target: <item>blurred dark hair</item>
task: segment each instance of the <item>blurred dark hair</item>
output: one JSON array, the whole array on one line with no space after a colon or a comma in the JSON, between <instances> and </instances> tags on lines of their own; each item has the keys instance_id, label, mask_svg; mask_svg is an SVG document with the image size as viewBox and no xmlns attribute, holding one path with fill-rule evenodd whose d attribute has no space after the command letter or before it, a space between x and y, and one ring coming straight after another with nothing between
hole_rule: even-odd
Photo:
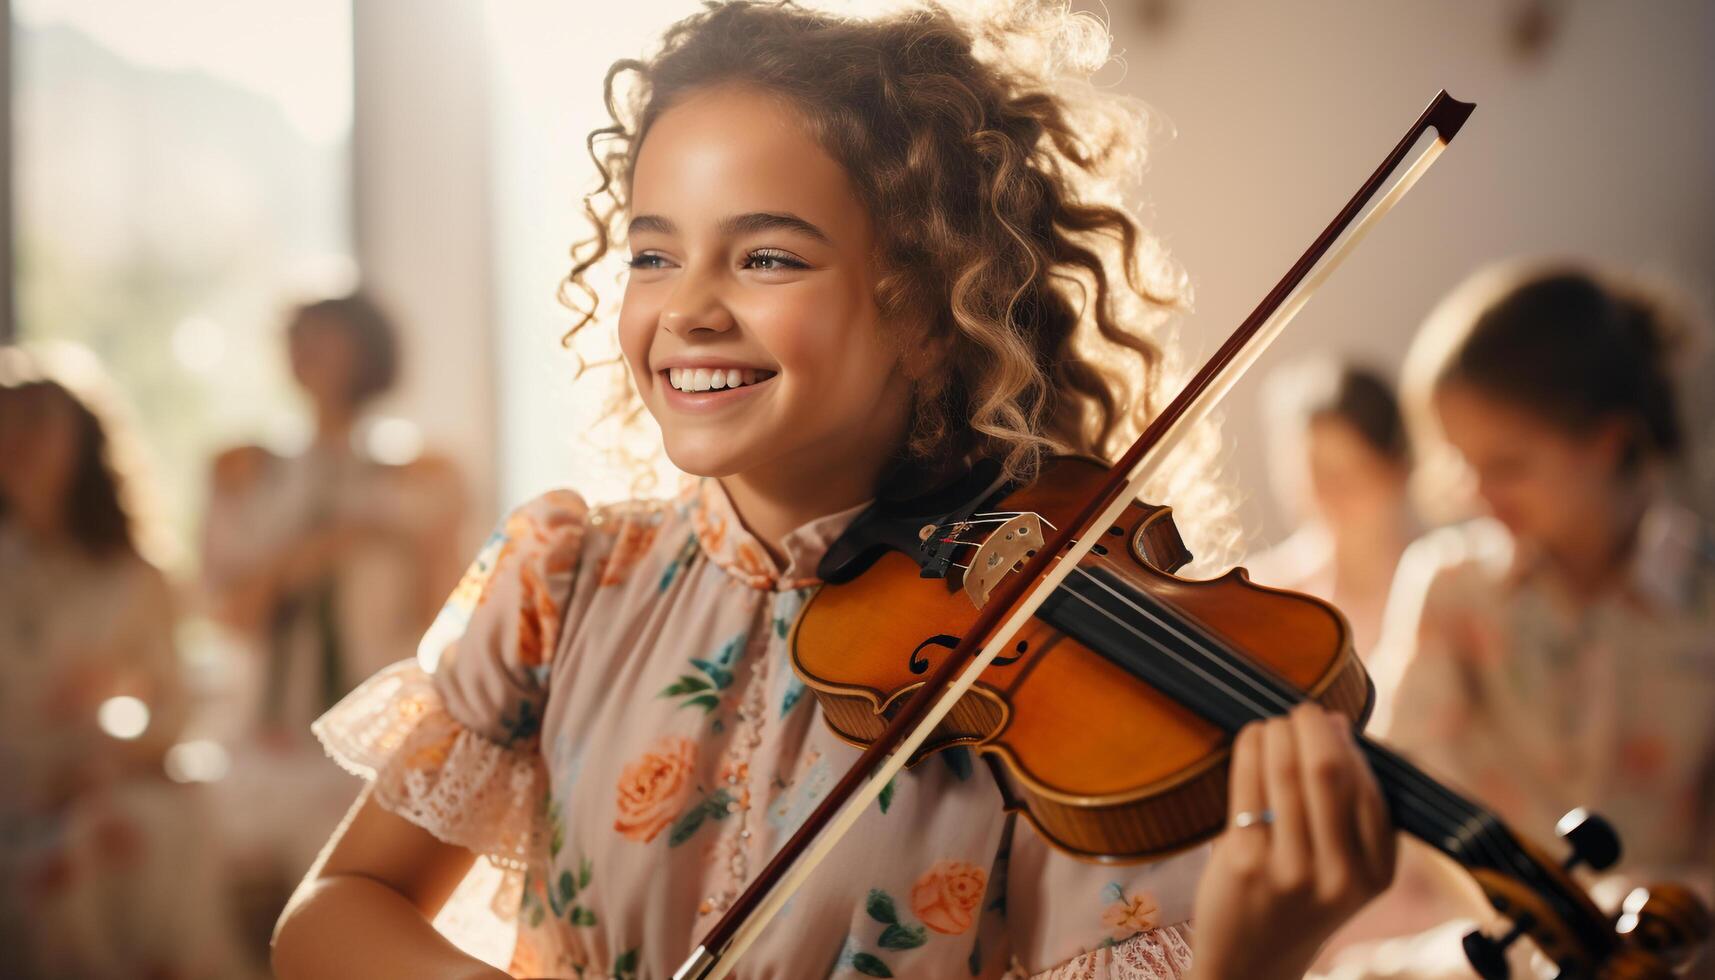
<instances>
[{"instance_id":1,"label":"blurred dark hair","mask_svg":"<svg viewBox=\"0 0 1715 980\"><path fill-rule=\"evenodd\" d=\"M121 552L137 553L130 517L121 499L121 482L110 457L108 434L97 414L68 388L56 381L36 379L13 383L0 376L0 401L41 397L59 400L72 411L77 441L73 470L65 499L65 520L67 533L85 551L94 556L106 556ZM0 497L0 519L6 516L6 501Z\"/></svg>"},{"instance_id":2,"label":"blurred dark hair","mask_svg":"<svg viewBox=\"0 0 1715 980\"><path fill-rule=\"evenodd\" d=\"M392 320L376 302L359 291L345 296L304 303L294 309L288 327L288 336L295 335L311 320L336 326L345 331L352 341L358 358L350 396L354 405L361 405L385 392L395 383L399 368L399 354L397 332Z\"/></svg>"},{"instance_id":3,"label":"blurred dark hair","mask_svg":"<svg viewBox=\"0 0 1715 980\"><path fill-rule=\"evenodd\" d=\"M1525 410L1571 434L1582 434L1613 418L1633 420L1637 434L1623 464L1632 469L1647 456L1676 457L1683 449L1684 435L1669 365L1671 356L1686 333L1684 322L1660 299L1635 286L1575 268L1557 268L1523 276L1480 310L1450 351L1435 376L1435 386L1466 385Z\"/></svg>"},{"instance_id":4,"label":"blurred dark hair","mask_svg":"<svg viewBox=\"0 0 1715 980\"><path fill-rule=\"evenodd\" d=\"M1335 418L1349 424L1374 451L1398 465L1408 466L1411 459L1410 443L1399 404L1390 383L1373 370L1350 364L1340 364L1330 377L1330 383L1310 392L1303 406L1308 419Z\"/></svg>"}]
</instances>

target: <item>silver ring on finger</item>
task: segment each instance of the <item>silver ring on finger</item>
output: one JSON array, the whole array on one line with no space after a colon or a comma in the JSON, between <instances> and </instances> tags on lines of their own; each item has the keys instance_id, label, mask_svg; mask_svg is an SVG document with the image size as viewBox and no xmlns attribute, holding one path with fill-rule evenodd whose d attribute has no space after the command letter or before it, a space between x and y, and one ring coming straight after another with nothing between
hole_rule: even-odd
<instances>
[{"instance_id":1,"label":"silver ring on finger","mask_svg":"<svg viewBox=\"0 0 1715 980\"><path fill-rule=\"evenodd\" d=\"M1235 829L1243 829L1258 826L1268 826L1274 822L1274 815L1272 810L1265 809L1256 811L1241 811L1234 814L1231 821L1231 827Z\"/></svg>"}]
</instances>

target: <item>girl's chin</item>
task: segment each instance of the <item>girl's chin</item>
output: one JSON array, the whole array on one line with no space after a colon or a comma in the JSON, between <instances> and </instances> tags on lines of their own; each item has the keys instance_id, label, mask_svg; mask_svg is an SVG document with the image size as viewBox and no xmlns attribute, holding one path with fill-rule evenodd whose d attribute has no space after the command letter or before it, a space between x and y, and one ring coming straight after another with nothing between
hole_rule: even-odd
<instances>
[{"instance_id":1,"label":"girl's chin","mask_svg":"<svg viewBox=\"0 0 1715 980\"><path fill-rule=\"evenodd\" d=\"M686 474L697 477L727 477L737 475L756 466L755 455L731 444L719 445L704 444L704 440L696 440L697 444L675 444L675 440L667 439L666 444L666 455L675 468Z\"/></svg>"}]
</instances>

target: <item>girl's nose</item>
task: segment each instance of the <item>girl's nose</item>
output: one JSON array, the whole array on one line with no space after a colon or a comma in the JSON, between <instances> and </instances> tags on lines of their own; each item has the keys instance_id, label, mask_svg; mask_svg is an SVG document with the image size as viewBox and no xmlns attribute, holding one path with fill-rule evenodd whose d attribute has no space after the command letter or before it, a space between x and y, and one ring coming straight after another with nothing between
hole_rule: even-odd
<instances>
[{"instance_id":1,"label":"girl's nose","mask_svg":"<svg viewBox=\"0 0 1715 980\"><path fill-rule=\"evenodd\" d=\"M662 327L682 337L701 331L724 333L737 324L713 284L701 277L686 275L681 277L668 301L659 314Z\"/></svg>"}]
</instances>

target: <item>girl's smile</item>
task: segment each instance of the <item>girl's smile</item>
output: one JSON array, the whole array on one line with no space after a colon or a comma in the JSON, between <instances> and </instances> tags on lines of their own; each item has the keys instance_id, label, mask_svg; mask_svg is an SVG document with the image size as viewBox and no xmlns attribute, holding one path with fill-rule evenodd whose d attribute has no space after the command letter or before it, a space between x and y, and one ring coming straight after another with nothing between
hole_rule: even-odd
<instances>
[{"instance_id":1,"label":"girl's smile","mask_svg":"<svg viewBox=\"0 0 1715 980\"><path fill-rule=\"evenodd\" d=\"M728 361L693 358L656 369L655 376L663 403L671 410L685 412L716 412L735 407L766 391L778 373L772 369L736 365Z\"/></svg>"}]
</instances>

